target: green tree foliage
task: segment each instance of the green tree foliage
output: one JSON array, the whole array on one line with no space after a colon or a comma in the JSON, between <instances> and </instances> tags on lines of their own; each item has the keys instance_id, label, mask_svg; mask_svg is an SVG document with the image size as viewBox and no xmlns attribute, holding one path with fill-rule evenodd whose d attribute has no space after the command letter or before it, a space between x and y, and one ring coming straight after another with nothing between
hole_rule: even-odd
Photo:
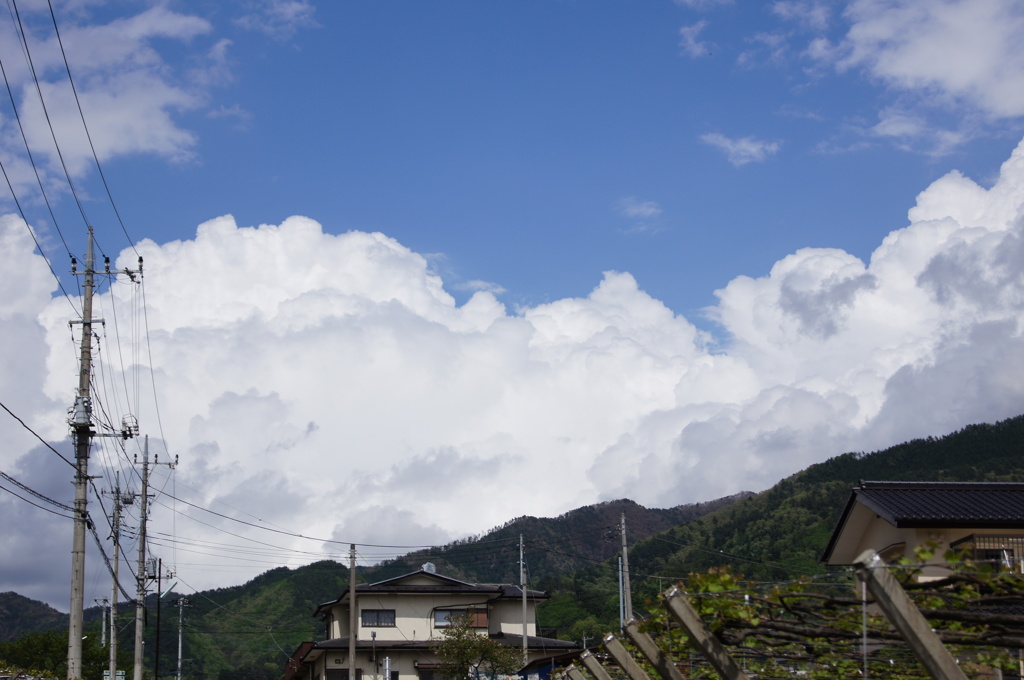
<instances>
[{"instance_id":1,"label":"green tree foliage","mask_svg":"<svg viewBox=\"0 0 1024 680\"><path fill-rule=\"evenodd\" d=\"M523 666L521 650L509 647L489 637L484 629L474 627L475 617L471 609L467 613L449 618L449 626L443 629L442 636L434 645L434 650L439 660L439 671L444 680L465 680L469 678L475 679L513 673Z\"/></svg>"},{"instance_id":2,"label":"green tree foliage","mask_svg":"<svg viewBox=\"0 0 1024 680\"><path fill-rule=\"evenodd\" d=\"M0 642L0 664L31 674L62 679L67 676L68 634L66 630L29 633L10 641ZM87 635L83 640L82 649L82 676L89 680L101 680L104 670L109 670L109 649L100 645L99 633ZM132 659L123 649L119 648L118 661L118 670L131 669Z\"/></svg>"}]
</instances>

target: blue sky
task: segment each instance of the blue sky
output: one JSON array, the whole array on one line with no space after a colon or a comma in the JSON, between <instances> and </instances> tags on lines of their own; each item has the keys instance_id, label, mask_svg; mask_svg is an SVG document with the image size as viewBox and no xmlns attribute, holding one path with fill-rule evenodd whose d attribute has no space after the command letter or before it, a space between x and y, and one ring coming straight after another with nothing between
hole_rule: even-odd
<instances>
[{"instance_id":1,"label":"blue sky","mask_svg":"<svg viewBox=\"0 0 1024 680\"><path fill-rule=\"evenodd\" d=\"M871 70L808 54L812 40L828 40L839 51L852 26L844 4L781 3L559 2L545 0L525 3L403 2L292 4L291 21L271 21L274 3L168 3L166 8L206 24L151 38L142 45L161 61L155 75L185 106L162 109L172 130L150 133L161 153L127 150L104 161L117 200L134 238L187 239L201 221L230 212L242 226L276 223L294 214L310 216L334 234L352 229L383 231L416 251L440 255L434 264L462 299L474 281L500 288L510 304L530 304L587 293L604 270L632 271L647 291L694 320L732 276L764 274L774 261L801 247L838 247L866 259L885 233L905 225L908 199L953 167L982 181L992 177L1021 132L1019 116L998 117L930 82L911 88ZM85 3L81 14L65 8L67 26L128 18L143 8L137 3ZM917 118L905 135L885 136L876 128L896 110ZM113 223L93 172L81 178L96 201L97 228ZM733 159L713 139L724 145L747 139L758 153ZM934 137L944 131L960 135L964 142L938 150ZM38 39L46 38L48 14L34 16Z\"/></svg>"},{"instance_id":2,"label":"blue sky","mask_svg":"<svg viewBox=\"0 0 1024 680\"><path fill-rule=\"evenodd\" d=\"M65 248L83 259L86 217L118 269L146 257L145 289L122 278L102 286L97 303L108 321L97 362L104 419L131 412L162 453L183 462L163 483L190 506L162 498L155 551L196 588L236 583L266 568L334 555L332 544L291 537L274 554L230 559L217 546L260 538L260 531L215 521L198 507L346 544L438 544L525 514L551 515L597 501L627 496L649 506L667 506L763 488L815 461L1024 413L1021 268L1024 174L1024 9L1009 0L690 1L344 2L249 0L234 2L54 1L52 5L91 139L131 243L116 220L85 135L45 1L21 0L17 7L53 130L81 205L73 200L11 15L0 16L0 55L13 97L0 103L0 159L14 192L0 192L0 238L8 258L0 282L18 293L0 305L0 401L54 445L67 447L65 418L76 381L73 315L29 234L72 293ZM5 544L54 554L46 577L0 557L0 587L61 604L67 523L4 494ZM66 471L16 421L6 420L0 469L54 498L68 495ZM132 443L96 452L97 475L129 474ZM472 514L463 510L466 496L503 499ZM25 135L54 216L43 201L21 134Z\"/></svg>"}]
</instances>

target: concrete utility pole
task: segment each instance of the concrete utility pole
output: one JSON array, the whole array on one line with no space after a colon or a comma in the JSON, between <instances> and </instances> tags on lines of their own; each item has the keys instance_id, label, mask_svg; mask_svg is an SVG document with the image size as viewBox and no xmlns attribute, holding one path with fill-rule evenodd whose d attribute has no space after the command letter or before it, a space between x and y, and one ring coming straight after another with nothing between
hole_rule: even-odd
<instances>
[{"instance_id":1,"label":"concrete utility pole","mask_svg":"<svg viewBox=\"0 0 1024 680\"><path fill-rule=\"evenodd\" d=\"M111 601L109 667L110 680L116 680L117 660L117 615L119 583L119 559L120 555L119 538L121 517L122 497L119 482L119 472L115 472L114 508L112 524L113 553L113 579Z\"/></svg>"},{"instance_id":2,"label":"concrete utility pole","mask_svg":"<svg viewBox=\"0 0 1024 680\"><path fill-rule=\"evenodd\" d=\"M101 631L101 647L106 647L107 618L109 603L106 597L101 600L96 598L94 602L102 608L102 615L103 615Z\"/></svg>"},{"instance_id":3,"label":"concrete utility pole","mask_svg":"<svg viewBox=\"0 0 1024 680\"><path fill-rule=\"evenodd\" d=\"M523 663L524 667L528 664L528 660L527 619L528 612L525 570L524 548L523 535L520 533L520 577L522 596L522 649Z\"/></svg>"},{"instance_id":4,"label":"concrete utility pole","mask_svg":"<svg viewBox=\"0 0 1024 680\"><path fill-rule=\"evenodd\" d=\"M622 568L623 598L623 618L621 622L623 626L629 621L633 619L631 597L631 590L629 574L627 542L626 531L626 517L624 511L621 515L621 531Z\"/></svg>"},{"instance_id":5,"label":"concrete utility pole","mask_svg":"<svg viewBox=\"0 0 1024 680\"><path fill-rule=\"evenodd\" d=\"M133 680L143 680L143 641L147 574L146 569L146 528L148 504L148 493L149 451L147 434L144 440L140 500L140 513L138 537L138 553L136 603L135 640Z\"/></svg>"},{"instance_id":6,"label":"concrete utility pole","mask_svg":"<svg viewBox=\"0 0 1024 680\"><path fill-rule=\"evenodd\" d=\"M182 674L182 652L183 630L183 612L185 607L189 605L189 602L184 598L179 598L177 602L179 609L178 643L178 654L176 680L181 680Z\"/></svg>"},{"instance_id":7,"label":"concrete utility pole","mask_svg":"<svg viewBox=\"0 0 1024 680\"><path fill-rule=\"evenodd\" d=\"M356 544L350 544L350 581L349 596L350 600L349 623L348 670L348 680L356 680L356 652L357 630L357 610L356 587Z\"/></svg>"},{"instance_id":8,"label":"concrete utility pole","mask_svg":"<svg viewBox=\"0 0 1024 680\"><path fill-rule=\"evenodd\" d=\"M76 680L82 677L82 647L84 608L85 552L85 537L88 519L87 509L88 458L93 429L90 391L91 367L92 309L93 305L94 271L93 229L90 225L89 230L84 277L82 327L78 389L70 422L75 444L76 471L74 483L75 493L71 577L71 589L68 640L67 680ZM72 258L72 272L77 274L76 263Z\"/></svg>"}]
</instances>

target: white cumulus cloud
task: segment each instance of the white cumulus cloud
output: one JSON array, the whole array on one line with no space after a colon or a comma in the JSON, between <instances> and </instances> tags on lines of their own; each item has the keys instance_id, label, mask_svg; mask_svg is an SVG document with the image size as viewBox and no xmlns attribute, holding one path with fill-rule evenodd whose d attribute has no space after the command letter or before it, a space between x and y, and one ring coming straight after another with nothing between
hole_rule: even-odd
<instances>
[{"instance_id":1,"label":"white cumulus cloud","mask_svg":"<svg viewBox=\"0 0 1024 680\"><path fill-rule=\"evenodd\" d=\"M139 287L124 280L101 288L95 308L108 321L98 349L96 398L106 419L131 410L163 459L180 457L172 484L161 467L155 479L184 502L161 496L153 521L158 544L243 541L211 527L267 541L265 532L209 514L199 508L337 543L322 544L275 534L272 542L293 551L296 564L354 542L381 545L425 545L488 529L520 514L552 515L586 503L626 496L648 505L673 505L763 488L807 465L849 450L870 450L1024 412L1024 143L987 188L953 171L921 191L904 227L884 238L867 263L839 249L805 248L782 258L762 277L737 277L721 290L710 313L724 331L712 338L652 297L629 272L605 272L588 295L511 311L484 289L459 306L424 257L384 234L355 231L333 236L308 217L291 217L279 225L239 226L229 215L203 223L191 240L136 244L145 261L146 352L135 352L127 335L115 343L111 321L132 329ZM5 217L0 232L9 264L0 277L23 293L0 306L2 401L38 432L66 449L64 413L73 400L77 353L68 329L72 306L58 295L21 219ZM67 501L71 469L10 419L2 419L0 468L52 497ZM246 564L225 574L223 554L165 556L195 588L236 582L267 565ZM25 545L43 522L62 523L5 494L0 501L7 523L7 545ZM40 593L46 587L18 571L16 549L0 557L1 588ZM123 356L151 366L160 413L146 389L124 395L123 384L149 377ZM112 448L98 445L91 469L97 475L128 464ZM48 552L42 563L61 562L66 545L37 547ZM127 249L117 259L117 268L134 266L137 254Z\"/></svg>"}]
</instances>

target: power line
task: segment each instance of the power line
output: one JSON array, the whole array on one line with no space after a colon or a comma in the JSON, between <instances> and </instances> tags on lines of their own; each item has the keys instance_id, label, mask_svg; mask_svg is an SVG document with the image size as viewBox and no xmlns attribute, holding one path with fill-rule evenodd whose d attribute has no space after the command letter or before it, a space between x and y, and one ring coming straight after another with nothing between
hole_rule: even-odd
<instances>
[{"instance_id":1,"label":"power line","mask_svg":"<svg viewBox=\"0 0 1024 680\"><path fill-rule=\"evenodd\" d=\"M70 506L52 499L32 489L0 470L0 477L13 484L43 501L51 504L59 508L69 512L74 512L74 509Z\"/></svg>"},{"instance_id":2,"label":"power line","mask_svg":"<svg viewBox=\"0 0 1024 680\"><path fill-rule=\"evenodd\" d=\"M28 37L23 26L17 4L17 0L11 0L28 64L44 116L67 182L85 225L89 225L89 221L85 213L84 207L80 201L55 133L54 129L39 81L28 43Z\"/></svg>"},{"instance_id":3,"label":"power line","mask_svg":"<svg viewBox=\"0 0 1024 680\"><path fill-rule=\"evenodd\" d=\"M91 152L101 179L114 212L129 244L137 255L133 241L129 235L115 203L101 165L84 115L60 34L51 1L47 0L54 29L64 62L69 81L89 144Z\"/></svg>"},{"instance_id":4,"label":"power line","mask_svg":"<svg viewBox=\"0 0 1024 680\"><path fill-rule=\"evenodd\" d=\"M0 488L1 489L39 509L49 512L65 519L74 519L73 517L62 514L56 511L36 503L1 485Z\"/></svg>"},{"instance_id":5,"label":"power line","mask_svg":"<svg viewBox=\"0 0 1024 680\"><path fill-rule=\"evenodd\" d=\"M72 467L77 467L69 460L62 454L54 448L39 435L34 431L20 418L16 415L4 404L0 401L0 406L12 417L16 420L29 432L34 436L45 446Z\"/></svg>"}]
</instances>

